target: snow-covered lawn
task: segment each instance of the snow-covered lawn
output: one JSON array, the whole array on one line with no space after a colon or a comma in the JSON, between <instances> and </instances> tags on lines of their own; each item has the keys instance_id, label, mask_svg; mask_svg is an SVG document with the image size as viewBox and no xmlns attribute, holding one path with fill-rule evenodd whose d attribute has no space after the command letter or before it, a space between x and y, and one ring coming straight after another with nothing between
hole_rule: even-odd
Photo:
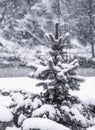
<instances>
[{"instance_id":1,"label":"snow-covered lawn","mask_svg":"<svg viewBox=\"0 0 95 130\"><path fill-rule=\"evenodd\" d=\"M36 87L35 86L38 82L38 80L27 77L16 77L14 78L0 78L0 89L11 90L23 90L34 93L35 94L42 92L44 90L42 88Z\"/></svg>"},{"instance_id":2,"label":"snow-covered lawn","mask_svg":"<svg viewBox=\"0 0 95 130\"><path fill-rule=\"evenodd\" d=\"M40 81L38 80L27 77L16 77L14 78L0 78L0 88L2 91L3 92L7 92L11 90L22 90L34 93L36 93L34 94L42 92L44 90L40 87L35 87L36 83L37 83ZM35 116L32 118L26 119L23 123L22 128L23 126L23 130L28 130L34 128L41 128L43 130L56 130L60 129L64 130L68 130L70 129L53 121L48 119L38 118L35 117ZM81 84L80 89L80 91L76 91L70 92L74 95L78 96L81 100L86 101L84 100L89 101L87 102L88 104L89 102L90 101L92 101L92 102L89 103L94 103L95 103L95 98L93 98L93 100L90 100L92 97L95 97L95 77L83 77L85 80L85 82ZM5 95L0 94L0 104L2 107L1 106L0 110L4 111L2 112L3 116L5 114L4 110L5 106L9 106L9 104L10 104L12 100L10 96L9 95L3 96ZM21 99L20 100L24 97L20 97L23 96L19 93L14 93L13 95L17 100ZM13 126L14 127L7 127L6 130L21 130L21 128L17 128ZM35 112L37 116L37 114L40 110L40 107L37 111L36 109L33 114L35 115ZM88 130L94 130L95 128L95 126L92 127L87 129ZM50 111L50 112L53 111L52 109L47 107ZM8 115L9 114L11 113L9 113L7 115L10 116L12 115ZM45 108L44 111L42 108L43 112L44 112ZM44 107L45 106L41 107L44 108ZM94 102L93 101L94 100Z\"/></svg>"},{"instance_id":3,"label":"snow-covered lawn","mask_svg":"<svg viewBox=\"0 0 95 130\"><path fill-rule=\"evenodd\" d=\"M36 83L40 82L38 80L27 77L17 77L15 78L0 78L0 89L5 89L2 91L17 90L23 90L34 93L35 94L37 94L43 91L44 90L40 87L35 87ZM95 97L95 77L82 77L86 80L85 81L84 83L81 83L80 90L78 91L71 91L72 94L78 96L80 99L85 100L89 99L90 98ZM1 105L3 99L3 104L6 104L8 107L8 105L10 101L10 100L9 96L1 96L0 94L0 103Z\"/></svg>"},{"instance_id":4,"label":"snow-covered lawn","mask_svg":"<svg viewBox=\"0 0 95 130\"><path fill-rule=\"evenodd\" d=\"M95 97L95 77L82 77L86 80L85 81L84 83L81 83L80 90L79 91L75 91L71 92L73 94L77 96L81 99L83 100L87 100L91 98Z\"/></svg>"}]
</instances>

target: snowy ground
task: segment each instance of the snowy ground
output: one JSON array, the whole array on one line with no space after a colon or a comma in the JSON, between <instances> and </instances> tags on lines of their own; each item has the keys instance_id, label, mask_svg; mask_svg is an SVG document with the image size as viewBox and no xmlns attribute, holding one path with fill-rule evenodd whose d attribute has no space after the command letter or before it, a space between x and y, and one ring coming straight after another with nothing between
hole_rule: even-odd
<instances>
[{"instance_id":1,"label":"snowy ground","mask_svg":"<svg viewBox=\"0 0 95 130\"><path fill-rule=\"evenodd\" d=\"M71 92L72 94L77 95L80 99L85 100L89 99L90 98L95 97L95 77L83 77L85 80L85 82L81 84L80 89L80 91L75 91Z\"/></svg>"},{"instance_id":2,"label":"snowy ground","mask_svg":"<svg viewBox=\"0 0 95 130\"><path fill-rule=\"evenodd\" d=\"M0 78L0 89L9 90L23 90L31 92L37 94L35 93L39 93L43 91L44 90L40 87L35 87L36 83L40 82L38 80L27 77L16 77L14 78ZM95 97L95 77L83 77L85 80L85 82L81 84L80 89L80 91L76 91L70 92L73 94L79 96L80 99L85 100L89 99L90 98ZM0 96L0 103L1 103L3 99L4 103L8 104L7 99L9 97L4 97ZM9 101L11 100L9 99L8 99Z\"/></svg>"},{"instance_id":3,"label":"snowy ground","mask_svg":"<svg viewBox=\"0 0 95 130\"><path fill-rule=\"evenodd\" d=\"M34 94L39 93L42 91L44 90L38 87L35 87L35 86L38 82L38 80L29 78L30 77L16 77L14 78L0 78L0 89L11 90L23 90L34 93Z\"/></svg>"}]
</instances>

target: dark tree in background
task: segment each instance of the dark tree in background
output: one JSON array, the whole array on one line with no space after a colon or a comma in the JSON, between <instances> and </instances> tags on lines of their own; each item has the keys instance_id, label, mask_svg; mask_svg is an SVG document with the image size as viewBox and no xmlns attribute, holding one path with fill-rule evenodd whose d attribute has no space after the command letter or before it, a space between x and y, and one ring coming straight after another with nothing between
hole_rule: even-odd
<instances>
[{"instance_id":1,"label":"dark tree in background","mask_svg":"<svg viewBox=\"0 0 95 130\"><path fill-rule=\"evenodd\" d=\"M74 1L69 0L66 7L67 7L67 11L69 15L67 15L68 17L66 22L66 26L70 26L69 27L70 32L71 30L72 36L77 36L78 40L84 45L88 45L89 44L91 45L91 49L92 57L94 57L95 55L95 48L94 50L95 43L94 45L95 39L95 16L94 18L95 14L95 0L72 0Z\"/></svg>"},{"instance_id":2,"label":"dark tree in background","mask_svg":"<svg viewBox=\"0 0 95 130\"><path fill-rule=\"evenodd\" d=\"M77 23L78 27L77 25L78 29L77 30L81 37L80 36L81 41L83 38L83 42L88 43L92 44L91 45L92 55L93 58L95 55L95 48L94 50L95 43L94 45L95 39L95 16L94 18L95 12L95 1L93 0L80 0L79 3L80 6L81 7L77 8L79 14L80 12L80 19L78 25Z\"/></svg>"}]
</instances>

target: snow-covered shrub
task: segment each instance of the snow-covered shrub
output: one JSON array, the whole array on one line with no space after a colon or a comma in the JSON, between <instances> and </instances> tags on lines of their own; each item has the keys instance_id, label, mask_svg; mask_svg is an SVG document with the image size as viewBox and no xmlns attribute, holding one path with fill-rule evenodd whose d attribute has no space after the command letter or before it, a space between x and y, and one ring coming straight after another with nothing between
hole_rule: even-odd
<instances>
[{"instance_id":1,"label":"snow-covered shrub","mask_svg":"<svg viewBox=\"0 0 95 130\"><path fill-rule=\"evenodd\" d=\"M39 108L38 108L32 112L32 118L38 117L43 118L47 118L51 120L55 121L64 125L70 128L75 130L78 129L76 130L86 129L86 128L91 126L95 124L95 120L91 114L88 108L89 107L84 106L82 103L74 104L68 101L65 101L63 105L60 106L48 104L43 105Z\"/></svg>"},{"instance_id":2,"label":"snow-covered shrub","mask_svg":"<svg viewBox=\"0 0 95 130\"><path fill-rule=\"evenodd\" d=\"M47 118L53 120L58 120L58 116L60 113L56 107L55 109L53 105L46 104L44 105L43 105L39 108L33 111L32 116L33 117L38 117Z\"/></svg>"},{"instance_id":3,"label":"snow-covered shrub","mask_svg":"<svg viewBox=\"0 0 95 130\"><path fill-rule=\"evenodd\" d=\"M48 119L38 118L28 118L30 119L26 119L23 123L22 126L22 130L31 130L29 129L34 130L70 130L70 129L64 126L53 121Z\"/></svg>"},{"instance_id":4,"label":"snow-covered shrub","mask_svg":"<svg viewBox=\"0 0 95 130\"><path fill-rule=\"evenodd\" d=\"M80 129L84 128L85 130L89 125L90 127L90 122L91 124L89 116L92 116L88 113L86 112L88 112L86 107L82 104L81 103L79 104L75 104L69 107L67 106L61 106L61 110L63 125L64 123L73 127L72 128L72 129L76 128L74 129Z\"/></svg>"},{"instance_id":5,"label":"snow-covered shrub","mask_svg":"<svg viewBox=\"0 0 95 130\"><path fill-rule=\"evenodd\" d=\"M9 126L13 126L13 115L9 109L4 106L0 106L0 130L5 130L5 128Z\"/></svg>"},{"instance_id":6,"label":"snow-covered shrub","mask_svg":"<svg viewBox=\"0 0 95 130\"><path fill-rule=\"evenodd\" d=\"M9 96L11 92L10 90L2 89L0 89L0 94L4 96Z\"/></svg>"},{"instance_id":7,"label":"snow-covered shrub","mask_svg":"<svg viewBox=\"0 0 95 130\"><path fill-rule=\"evenodd\" d=\"M95 118L95 98L93 97L88 99L83 103L86 104L88 108L90 113L91 113L92 117ZM94 123L95 125L95 122Z\"/></svg>"},{"instance_id":8,"label":"snow-covered shrub","mask_svg":"<svg viewBox=\"0 0 95 130\"><path fill-rule=\"evenodd\" d=\"M19 93L15 93L11 94L11 97L12 101L10 105L10 107L12 110L14 116L13 121L17 127L21 126L22 122L27 118L32 117L32 114L33 110L37 109L38 108L42 105L42 101L41 101L39 96L38 95L34 95L27 92L26 94L22 94L18 92Z\"/></svg>"},{"instance_id":9,"label":"snow-covered shrub","mask_svg":"<svg viewBox=\"0 0 95 130\"><path fill-rule=\"evenodd\" d=\"M39 95L34 95L28 92L20 91L15 91L10 93L12 101L10 105L11 109L11 110L14 114L14 117L13 122L17 127L21 127L23 122L29 118L39 118L39 116L42 120L44 117L44 119L48 118L49 119L57 122L72 129L77 130L85 129L94 125L95 125L95 113L92 112L91 106L94 105L95 105L94 99L89 99L88 101L81 103L80 100L76 99L78 98L74 96L69 96L70 100L63 100L62 104L52 104L46 103L42 95L42 97L37 96ZM29 105L29 109L27 108ZM12 129L11 127L10 129ZM36 128L35 130L37 130Z\"/></svg>"}]
</instances>

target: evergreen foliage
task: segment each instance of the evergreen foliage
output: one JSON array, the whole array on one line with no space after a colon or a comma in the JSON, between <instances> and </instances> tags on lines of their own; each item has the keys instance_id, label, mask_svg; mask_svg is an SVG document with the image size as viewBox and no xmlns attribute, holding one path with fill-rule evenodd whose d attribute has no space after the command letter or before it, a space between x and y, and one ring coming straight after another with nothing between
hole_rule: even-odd
<instances>
[{"instance_id":1,"label":"evergreen foliage","mask_svg":"<svg viewBox=\"0 0 95 130\"><path fill-rule=\"evenodd\" d=\"M40 65L36 67L35 65L36 70L35 73L33 73L32 77L37 78L41 80L41 82L36 85L39 86L44 86L42 87L46 90L45 91L43 94L44 99L45 97L46 102L56 104L63 104L61 103L65 100L73 100L70 95L69 92L70 88L72 90L79 90L79 86L81 81L84 81L78 76L77 75L76 71L75 71L78 66L78 62L79 61L75 60L69 63L65 63L65 62L62 56L64 48L66 45L64 43L67 38L66 36L64 40L62 36L59 36L58 29L58 24L56 24L56 30L55 37L53 34L49 34L48 37L49 42L51 45L50 57L46 62L43 57L41 60L41 65Z\"/></svg>"}]
</instances>

